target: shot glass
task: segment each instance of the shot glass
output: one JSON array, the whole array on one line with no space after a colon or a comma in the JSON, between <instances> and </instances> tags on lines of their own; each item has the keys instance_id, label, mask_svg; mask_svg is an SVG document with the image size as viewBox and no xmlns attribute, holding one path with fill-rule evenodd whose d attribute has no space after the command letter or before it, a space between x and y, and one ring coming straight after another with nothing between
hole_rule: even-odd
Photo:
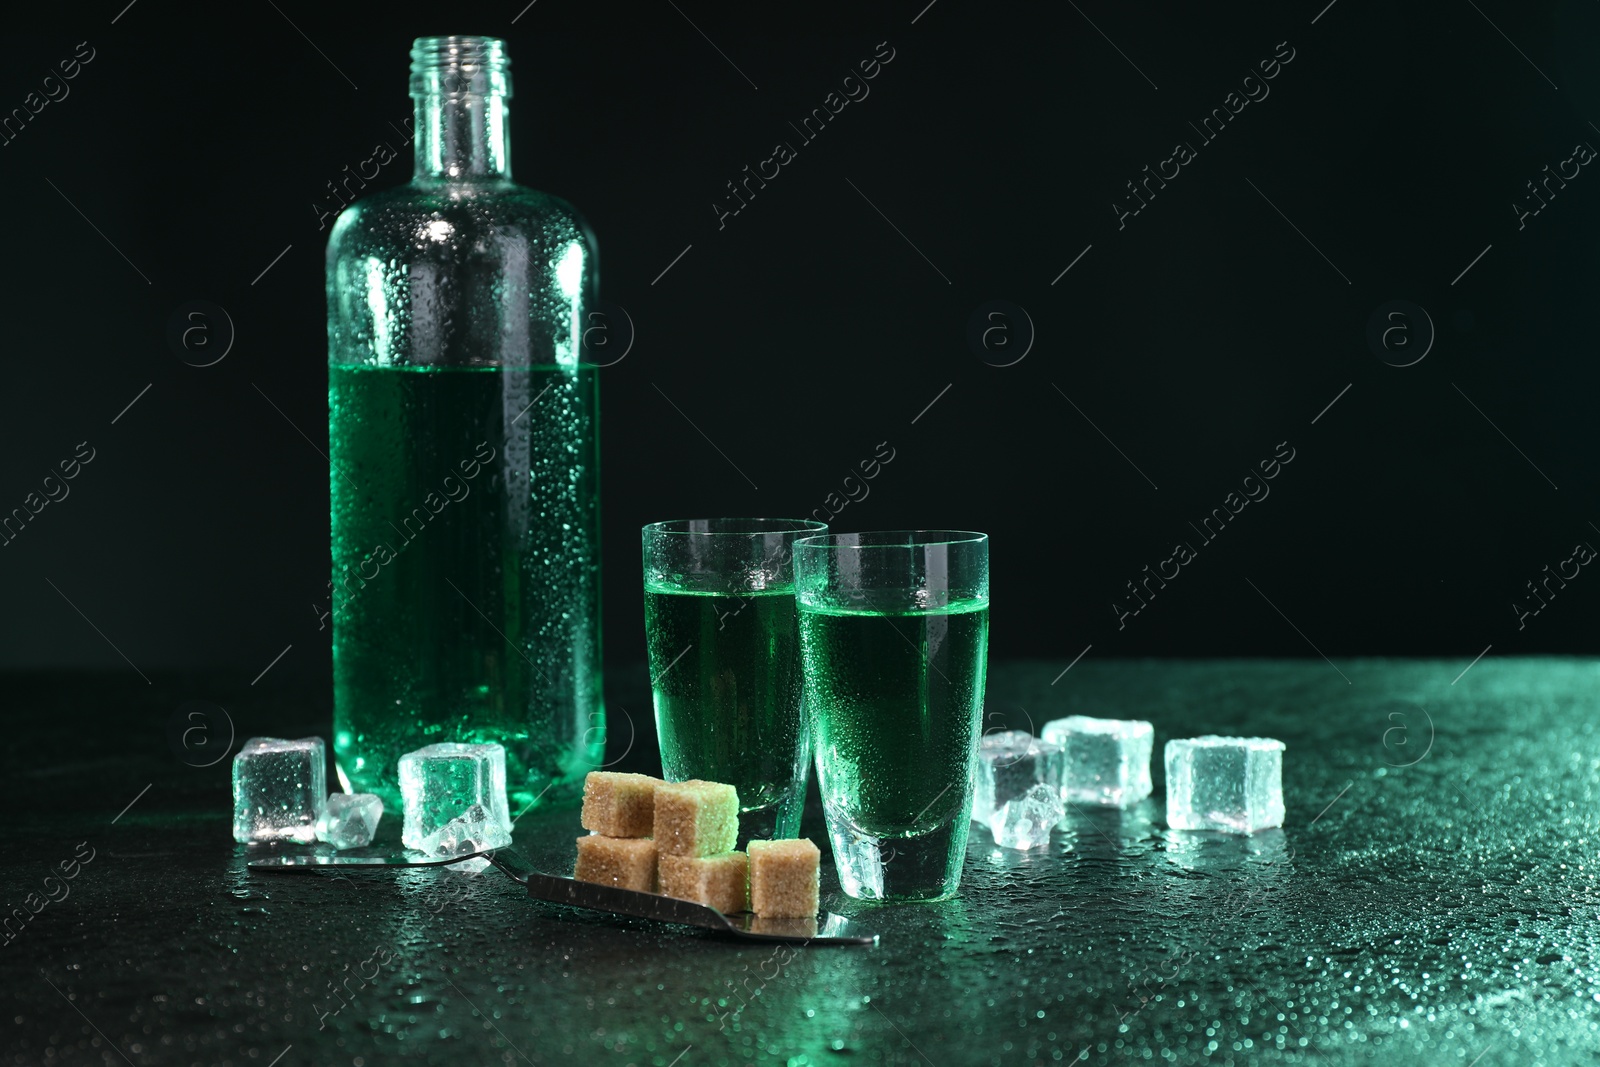
<instances>
[{"instance_id":1,"label":"shot glass","mask_svg":"<svg viewBox=\"0 0 1600 1067\"><path fill-rule=\"evenodd\" d=\"M810 520L722 518L660 522L643 527L645 621L649 668L663 770L667 780L705 779L735 785L741 804L739 848L751 840L798 837L810 758L808 720L804 713L792 553L796 538L825 531L826 525Z\"/></svg>"},{"instance_id":2,"label":"shot glass","mask_svg":"<svg viewBox=\"0 0 1600 1067\"><path fill-rule=\"evenodd\" d=\"M795 543L796 588L805 684L820 789L840 883L849 896L887 901L938 900L956 894L964 861L986 673L988 622L988 537L976 532L924 530L810 536Z\"/></svg>"}]
</instances>

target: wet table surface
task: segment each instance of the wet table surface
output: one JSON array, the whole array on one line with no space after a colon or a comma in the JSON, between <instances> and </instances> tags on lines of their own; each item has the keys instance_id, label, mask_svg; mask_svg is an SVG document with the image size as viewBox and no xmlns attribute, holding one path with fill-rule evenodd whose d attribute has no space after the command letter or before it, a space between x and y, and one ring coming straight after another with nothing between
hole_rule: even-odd
<instances>
[{"instance_id":1,"label":"wet table surface","mask_svg":"<svg viewBox=\"0 0 1600 1067\"><path fill-rule=\"evenodd\" d=\"M0 961L5 1063L375 1065L383 1063L862 1064L1365 1062L1477 1065L1593 1062L1600 1054L1600 828L1600 664L1573 659L1464 661L1082 662L993 664L985 728L1033 726L1072 713L1148 718L1162 740L1210 732L1269 735L1285 740L1286 827L1245 838L1167 831L1159 802L1122 812L1077 812L1045 853L998 851L974 828L960 898L939 904L871 907L838 894L813 793L805 830L824 846L824 904L874 926L882 941L873 948L746 947L700 932L535 903L494 869L475 876L437 869L293 877L252 875L230 837L228 758L206 766L229 736L327 734L326 697L201 678L11 677L3 781L9 807L0 867L8 924ZM650 771L655 748L641 670L608 677L617 767ZM570 871L577 811L532 811L517 824L517 845L544 870ZM180 705L198 697L227 710L196 735ZM379 838L398 834L389 812Z\"/></svg>"}]
</instances>

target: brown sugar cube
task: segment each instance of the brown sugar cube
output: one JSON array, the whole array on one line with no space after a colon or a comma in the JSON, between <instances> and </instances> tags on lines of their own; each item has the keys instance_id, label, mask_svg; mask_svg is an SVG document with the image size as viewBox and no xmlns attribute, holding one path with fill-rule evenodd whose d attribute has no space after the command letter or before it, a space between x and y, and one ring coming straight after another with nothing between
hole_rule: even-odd
<instances>
[{"instance_id":1,"label":"brown sugar cube","mask_svg":"<svg viewBox=\"0 0 1600 1067\"><path fill-rule=\"evenodd\" d=\"M644 892L654 892L657 855L655 843L647 838L616 838L599 835L588 835L577 838L577 862L574 876L577 880Z\"/></svg>"},{"instance_id":2,"label":"brown sugar cube","mask_svg":"<svg viewBox=\"0 0 1600 1067\"><path fill-rule=\"evenodd\" d=\"M815 918L819 908L820 850L809 838L771 841L751 841L748 847L751 908L757 915L774 918Z\"/></svg>"},{"instance_id":3,"label":"brown sugar cube","mask_svg":"<svg viewBox=\"0 0 1600 1067\"><path fill-rule=\"evenodd\" d=\"M651 836L654 817L654 793L661 780L642 774L597 771L588 773L585 779L580 823L583 828L614 838L646 838Z\"/></svg>"},{"instance_id":4,"label":"brown sugar cube","mask_svg":"<svg viewBox=\"0 0 1600 1067\"><path fill-rule=\"evenodd\" d=\"M661 783L655 790L653 834L661 855L707 857L733 851L737 841L739 805L736 790L732 785L697 780L674 783Z\"/></svg>"},{"instance_id":5,"label":"brown sugar cube","mask_svg":"<svg viewBox=\"0 0 1600 1067\"><path fill-rule=\"evenodd\" d=\"M659 857L658 868L659 892L664 895L706 905L726 914L748 911L748 857L742 852L729 852L717 856L699 857L663 855Z\"/></svg>"}]
</instances>

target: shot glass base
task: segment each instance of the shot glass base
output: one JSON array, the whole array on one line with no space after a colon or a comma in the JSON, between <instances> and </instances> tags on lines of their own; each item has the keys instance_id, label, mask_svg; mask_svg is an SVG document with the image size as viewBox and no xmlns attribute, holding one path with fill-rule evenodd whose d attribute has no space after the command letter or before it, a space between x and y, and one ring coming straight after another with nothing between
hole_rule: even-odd
<instances>
[{"instance_id":1,"label":"shot glass base","mask_svg":"<svg viewBox=\"0 0 1600 1067\"><path fill-rule=\"evenodd\" d=\"M749 842L753 840L776 840L797 838L799 834L805 796L805 784L802 780L800 787L790 796L768 806L739 812L737 850L747 850Z\"/></svg>"},{"instance_id":2,"label":"shot glass base","mask_svg":"<svg viewBox=\"0 0 1600 1067\"><path fill-rule=\"evenodd\" d=\"M956 895L965 856L969 820L963 817L947 825L916 836L880 837L866 834L840 820L828 819L836 869L844 892L853 898L894 903L944 900Z\"/></svg>"}]
</instances>

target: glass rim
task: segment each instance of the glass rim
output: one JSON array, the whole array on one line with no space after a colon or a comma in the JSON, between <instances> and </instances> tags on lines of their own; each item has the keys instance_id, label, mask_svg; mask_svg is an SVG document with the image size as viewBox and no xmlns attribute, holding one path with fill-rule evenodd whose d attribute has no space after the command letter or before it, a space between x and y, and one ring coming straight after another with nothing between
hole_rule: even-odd
<instances>
[{"instance_id":1,"label":"glass rim","mask_svg":"<svg viewBox=\"0 0 1600 1067\"><path fill-rule=\"evenodd\" d=\"M924 548L942 546L987 544L989 536L979 531L940 529L902 530L868 531L849 533L823 533L807 535L794 542L796 551L803 549L831 551L854 550Z\"/></svg>"},{"instance_id":2,"label":"glass rim","mask_svg":"<svg viewBox=\"0 0 1600 1067\"><path fill-rule=\"evenodd\" d=\"M744 537L773 534L796 534L805 537L818 536L828 529L825 523L807 519L740 517L667 520L644 525L641 529L642 536L667 535L690 537ZM696 529L688 528L697 524L717 524L717 529Z\"/></svg>"}]
</instances>

